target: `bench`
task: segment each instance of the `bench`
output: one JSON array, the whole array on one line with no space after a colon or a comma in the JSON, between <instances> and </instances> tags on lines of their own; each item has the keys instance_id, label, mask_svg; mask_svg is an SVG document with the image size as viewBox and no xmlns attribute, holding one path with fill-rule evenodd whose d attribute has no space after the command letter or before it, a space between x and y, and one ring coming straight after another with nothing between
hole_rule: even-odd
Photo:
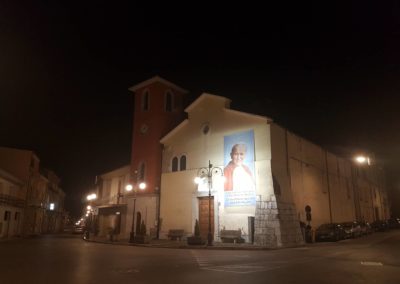
<instances>
[{"instance_id":1,"label":"bench","mask_svg":"<svg viewBox=\"0 0 400 284\"><path fill-rule=\"evenodd\" d=\"M222 242L225 243L243 243L244 241L244 240L241 236L241 230L239 229L237 230L221 230L220 233L220 237Z\"/></svg>"},{"instance_id":2,"label":"bench","mask_svg":"<svg viewBox=\"0 0 400 284\"><path fill-rule=\"evenodd\" d=\"M167 235L169 239L174 240L181 240L184 234L184 230L182 229L171 229L170 231L169 229L168 235Z\"/></svg>"}]
</instances>

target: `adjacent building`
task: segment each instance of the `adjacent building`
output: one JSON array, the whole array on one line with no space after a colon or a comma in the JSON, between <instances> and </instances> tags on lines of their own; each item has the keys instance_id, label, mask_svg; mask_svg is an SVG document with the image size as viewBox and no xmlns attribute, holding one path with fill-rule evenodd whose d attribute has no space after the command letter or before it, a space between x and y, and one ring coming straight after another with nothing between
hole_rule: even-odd
<instances>
[{"instance_id":1,"label":"adjacent building","mask_svg":"<svg viewBox=\"0 0 400 284\"><path fill-rule=\"evenodd\" d=\"M20 236L22 235L22 224L25 202L25 193L23 189L23 182L19 179L11 174L1 169L0 170L0 234L0 238L10 238Z\"/></svg>"},{"instance_id":2,"label":"adjacent building","mask_svg":"<svg viewBox=\"0 0 400 284\"><path fill-rule=\"evenodd\" d=\"M13 210L4 209L3 228L0 232L5 237L10 237L16 235L35 235L45 233L51 233L60 232L63 228L65 216L64 202L65 198L65 194L59 185L60 180L54 172L40 168L40 159L33 151L13 148L0 147L0 168L2 172L2 179L8 181L0 184L5 197L12 197L7 199L9 204L13 205ZM15 223L13 225L17 233L9 235L11 223Z\"/></svg>"}]
</instances>

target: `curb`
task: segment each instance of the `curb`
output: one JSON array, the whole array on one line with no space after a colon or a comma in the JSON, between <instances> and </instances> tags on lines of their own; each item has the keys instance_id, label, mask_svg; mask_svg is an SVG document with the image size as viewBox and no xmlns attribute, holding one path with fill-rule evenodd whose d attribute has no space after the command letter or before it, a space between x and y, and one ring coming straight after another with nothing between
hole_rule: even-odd
<instances>
[{"instance_id":1,"label":"curb","mask_svg":"<svg viewBox=\"0 0 400 284\"><path fill-rule=\"evenodd\" d=\"M296 246L292 247L272 248L256 246L230 246L218 245L214 246L200 245L189 245L179 244L175 245L159 244L143 244L124 242L112 242L103 240L99 240L87 239L83 238L84 241L103 244L112 245L127 246L131 246L151 248L155 248L178 249L193 249L216 250L269 250L273 250L291 248L306 247L306 245Z\"/></svg>"}]
</instances>

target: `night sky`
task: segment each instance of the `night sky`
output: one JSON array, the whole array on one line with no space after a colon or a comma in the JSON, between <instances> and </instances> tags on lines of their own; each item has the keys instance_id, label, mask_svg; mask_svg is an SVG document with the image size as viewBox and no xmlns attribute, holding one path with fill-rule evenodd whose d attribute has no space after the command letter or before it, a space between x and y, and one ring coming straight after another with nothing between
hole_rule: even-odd
<instances>
[{"instance_id":1,"label":"night sky","mask_svg":"<svg viewBox=\"0 0 400 284\"><path fill-rule=\"evenodd\" d=\"M67 194L67 209L74 215L79 213L82 198L97 175L129 163L131 139L132 96L127 88L142 81L158 75L190 91L191 101L204 92L231 98L233 109L267 116L293 132L332 150L349 153L359 150L373 152L379 161L385 163L391 185L396 214L400 215L400 181L397 177L400 169L400 96L400 6L394 1L384 1L376 5L354 2L339 6L312 4L253 7L234 6L219 8L212 6L182 6L178 12L175 8L154 3L148 7L136 5L118 6L109 2L106 6L95 2L88 4L67 2L22 4L17 1L0 1L0 145L33 150L40 156L42 166L53 169L62 179L62 188Z\"/></svg>"}]
</instances>

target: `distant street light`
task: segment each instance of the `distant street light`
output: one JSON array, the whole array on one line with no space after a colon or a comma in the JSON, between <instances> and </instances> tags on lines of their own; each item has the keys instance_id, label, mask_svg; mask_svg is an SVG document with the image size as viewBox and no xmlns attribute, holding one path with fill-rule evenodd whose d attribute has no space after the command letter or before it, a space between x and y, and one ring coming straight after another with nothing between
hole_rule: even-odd
<instances>
[{"instance_id":1,"label":"distant street light","mask_svg":"<svg viewBox=\"0 0 400 284\"><path fill-rule=\"evenodd\" d=\"M366 164L370 165L370 158L363 155L358 155L360 156L357 156L354 158L357 163L360 164Z\"/></svg>"},{"instance_id":2,"label":"distant street light","mask_svg":"<svg viewBox=\"0 0 400 284\"><path fill-rule=\"evenodd\" d=\"M97 195L94 193L87 195L87 197L86 197L88 201L89 201L93 200L97 198Z\"/></svg>"},{"instance_id":3,"label":"distant street light","mask_svg":"<svg viewBox=\"0 0 400 284\"><path fill-rule=\"evenodd\" d=\"M84 234L84 238L87 239L90 237L89 232L93 225L92 222L93 224L93 209L91 205L87 205L86 210L87 208L86 215L86 216L88 220L88 225L86 230ZM94 193L87 195L86 198L89 202L90 201L97 199L97 195Z\"/></svg>"}]
</instances>

